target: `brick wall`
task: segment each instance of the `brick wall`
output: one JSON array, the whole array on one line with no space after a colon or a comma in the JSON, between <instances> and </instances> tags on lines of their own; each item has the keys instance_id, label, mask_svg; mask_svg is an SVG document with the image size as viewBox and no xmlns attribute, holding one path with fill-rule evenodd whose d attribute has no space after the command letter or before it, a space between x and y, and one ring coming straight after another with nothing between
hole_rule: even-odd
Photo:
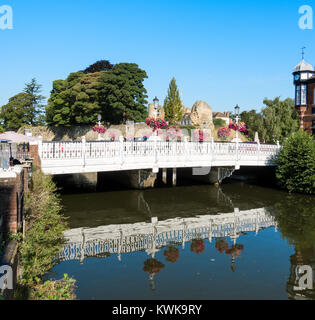
<instances>
[{"instance_id":1,"label":"brick wall","mask_svg":"<svg viewBox=\"0 0 315 320\"><path fill-rule=\"evenodd\" d=\"M17 170L15 170L15 177L11 175L7 177L0 177L0 215L4 219L0 230L2 232L8 232L15 233L21 230L23 225L24 203L24 193L28 187L28 174L27 170L21 167Z\"/></svg>"}]
</instances>

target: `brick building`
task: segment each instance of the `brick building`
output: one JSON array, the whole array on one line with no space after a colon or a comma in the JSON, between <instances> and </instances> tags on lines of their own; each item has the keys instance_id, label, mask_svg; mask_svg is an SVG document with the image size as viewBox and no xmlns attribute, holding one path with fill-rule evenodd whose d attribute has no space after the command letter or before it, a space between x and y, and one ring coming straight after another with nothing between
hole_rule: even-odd
<instances>
[{"instance_id":1,"label":"brick building","mask_svg":"<svg viewBox=\"0 0 315 320\"><path fill-rule=\"evenodd\" d=\"M301 63L295 67L293 74L294 79L295 91L295 106L300 118L300 127L311 133L315 134L315 71L312 65L306 63L304 58Z\"/></svg>"}]
</instances>

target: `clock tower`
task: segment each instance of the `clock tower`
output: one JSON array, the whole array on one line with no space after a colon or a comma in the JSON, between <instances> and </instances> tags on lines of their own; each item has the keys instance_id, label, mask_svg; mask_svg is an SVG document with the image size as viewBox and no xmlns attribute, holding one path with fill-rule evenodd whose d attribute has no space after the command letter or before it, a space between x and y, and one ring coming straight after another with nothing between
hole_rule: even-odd
<instances>
[{"instance_id":1,"label":"clock tower","mask_svg":"<svg viewBox=\"0 0 315 320\"><path fill-rule=\"evenodd\" d=\"M296 66L293 73L295 89L295 106L300 118L300 127L306 130L311 133L315 133L315 71L312 65L306 63L304 59Z\"/></svg>"}]
</instances>

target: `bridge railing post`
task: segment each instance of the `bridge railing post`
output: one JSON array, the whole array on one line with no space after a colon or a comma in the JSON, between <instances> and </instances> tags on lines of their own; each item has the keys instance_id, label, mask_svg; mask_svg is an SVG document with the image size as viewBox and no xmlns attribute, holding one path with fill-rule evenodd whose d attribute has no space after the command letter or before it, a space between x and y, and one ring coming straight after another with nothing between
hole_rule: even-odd
<instances>
[{"instance_id":1,"label":"bridge railing post","mask_svg":"<svg viewBox=\"0 0 315 320\"><path fill-rule=\"evenodd\" d=\"M124 161L124 140L123 136L121 136L119 137L120 149L120 157L121 165Z\"/></svg>"},{"instance_id":2,"label":"bridge railing post","mask_svg":"<svg viewBox=\"0 0 315 320\"><path fill-rule=\"evenodd\" d=\"M86 138L84 135L82 138L82 158L83 166L87 165L86 164Z\"/></svg>"},{"instance_id":3,"label":"bridge railing post","mask_svg":"<svg viewBox=\"0 0 315 320\"><path fill-rule=\"evenodd\" d=\"M258 163L260 161L261 157L261 148L260 141L257 141L257 150L258 156L257 154Z\"/></svg>"},{"instance_id":4,"label":"bridge railing post","mask_svg":"<svg viewBox=\"0 0 315 320\"><path fill-rule=\"evenodd\" d=\"M38 153L40 158L42 158L43 154L43 137L41 136L39 136L38 145Z\"/></svg>"}]
</instances>

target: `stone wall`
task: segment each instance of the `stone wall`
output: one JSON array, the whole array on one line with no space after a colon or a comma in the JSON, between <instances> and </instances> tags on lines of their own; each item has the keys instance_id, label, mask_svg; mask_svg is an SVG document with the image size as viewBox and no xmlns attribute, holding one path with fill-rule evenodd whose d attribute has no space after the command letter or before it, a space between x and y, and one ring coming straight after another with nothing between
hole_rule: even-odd
<instances>
[{"instance_id":1,"label":"stone wall","mask_svg":"<svg viewBox=\"0 0 315 320\"><path fill-rule=\"evenodd\" d=\"M21 166L17 166L11 171L0 171L0 217L2 217L2 221L1 232L8 232L15 233L21 230L23 224L24 202L24 194L25 190L28 186L28 169Z\"/></svg>"}]
</instances>

